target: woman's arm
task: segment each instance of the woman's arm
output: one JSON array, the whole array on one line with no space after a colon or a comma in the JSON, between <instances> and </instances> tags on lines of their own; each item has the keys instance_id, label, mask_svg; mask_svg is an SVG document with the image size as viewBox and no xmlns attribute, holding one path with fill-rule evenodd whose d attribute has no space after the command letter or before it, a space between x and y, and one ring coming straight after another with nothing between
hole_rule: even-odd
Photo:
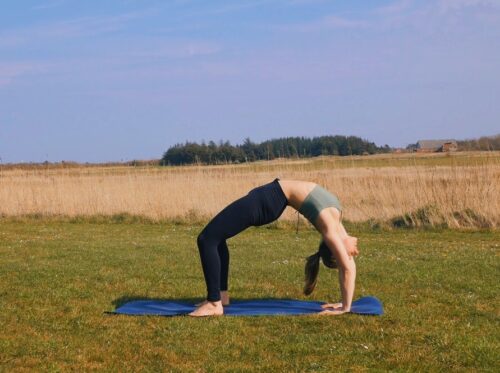
<instances>
[{"instance_id":1,"label":"woman's arm","mask_svg":"<svg viewBox=\"0 0 500 373\"><path fill-rule=\"evenodd\" d=\"M349 312L351 307L355 287L356 269L354 258L347 253L347 250L341 237L337 234L332 234L330 233L323 236L324 241L330 249L338 264L339 276L339 281L342 299L342 306L340 309L336 309L332 311L328 310L324 311L326 313L338 313Z\"/></svg>"}]
</instances>

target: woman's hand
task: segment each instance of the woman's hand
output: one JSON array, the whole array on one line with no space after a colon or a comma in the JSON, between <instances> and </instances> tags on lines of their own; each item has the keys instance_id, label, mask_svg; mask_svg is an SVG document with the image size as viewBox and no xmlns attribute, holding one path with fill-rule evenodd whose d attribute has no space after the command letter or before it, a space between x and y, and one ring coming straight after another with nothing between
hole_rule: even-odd
<instances>
[{"instance_id":1,"label":"woman's hand","mask_svg":"<svg viewBox=\"0 0 500 373\"><path fill-rule=\"evenodd\" d=\"M356 256L359 255L359 251L357 246L358 240L356 237L352 236L347 236L344 240L344 244L346 248L348 255L352 257L352 256Z\"/></svg>"}]
</instances>

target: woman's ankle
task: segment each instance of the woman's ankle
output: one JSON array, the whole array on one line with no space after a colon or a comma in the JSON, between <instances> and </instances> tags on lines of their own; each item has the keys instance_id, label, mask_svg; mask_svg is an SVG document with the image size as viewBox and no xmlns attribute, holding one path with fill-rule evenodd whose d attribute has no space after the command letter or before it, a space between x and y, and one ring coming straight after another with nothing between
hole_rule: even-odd
<instances>
[{"instance_id":1,"label":"woman's ankle","mask_svg":"<svg viewBox=\"0 0 500 373\"><path fill-rule=\"evenodd\" d=\"M221 301L223 306L229 305L230 301L229 294L227 290L225 291L221 291L220 293Z\"/></svg>"}]
</instances>

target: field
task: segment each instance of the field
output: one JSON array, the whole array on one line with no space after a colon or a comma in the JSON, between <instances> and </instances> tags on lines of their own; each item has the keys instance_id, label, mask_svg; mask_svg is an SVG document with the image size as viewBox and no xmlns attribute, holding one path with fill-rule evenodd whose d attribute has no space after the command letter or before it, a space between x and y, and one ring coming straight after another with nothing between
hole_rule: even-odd
<instances>
[{"instance_id":1,"label":"field","mask_svg":"<svg viewBox=\"0 0 500 373\"><path fill-rule=\"evenodd\" d=\"M348 315L333 317L324 316L221 318L207 319L118 316L103 314L128 299L200 299L205 292L195 242L200 226L139 223L83 223L28 221L22 223L4 219L0 224L0 307L0 371L66 371L70 370L137 371L328 371L333 370L498 371L499 341L498 325L500 268L498 254L500 234L490 231L467 232L447 230L372 230L351 228L360 237L361 251L358 261L358 279L355 297L374 294L384 302L386 315L379 317ZM318 241L318 234L308 229L297 234L292 230L272 227L249 230L229 241L232 257L230 284L233 298L305 298L301 293L304 257L312 252ZM337 273L322 267L318 287L312 298L325 301L338 299Z\"/></svg>"},{"instance_id":2,"label":"field","mask_svg":"<svg viewBox=\"0 0 500 373\"><path fill-rule=\"evenodd\" d=\"M245 194L253 187L271 181L276 177L309 180L319 183L338 195L345 209L345 219L352 222L368 222L373 225L384 224L402 226L445 226L455 228L499 228L500 221L500 152L472 153L379 155L360 157L331 157L288 161L282 160L226 166L148 167L41 167L17 169L5 168L0 171L0 215L10 217L33 215L44 217L88 217L121 215L126 214L155 221L169 220L204 221L233 200ZM286 211L283 221L292 221L295 217L292 211Z\"/></svg>"},{"instance_id":3,"label":"field","mask_svg":"<svg viewBox=\"0 0 500 373\"><path fill-rule=\"evenodd\" d=\"M0 167L0 371L172 371L176 372L261 371L265 372L344 371L500 371L500 335L498 331L500 303L499 217L500 153L475 153L354 157L268 162L228 166L150 167ZM207 319L117 316L104 313L131 299L180 299L198 301L205 295L204 284L195 241L207 218L252 187L277 177L315 180L338 194L344 205L347 231L359 237L358 275L355 296L373 295L384 301L385 316L220 317ZM308 299L302 295L304 258L315 250L320 236L304 221L295 233L295 214L289 210L278 224L250 229L228 241L231 253L230 288L233 299L270 298ZM337 302L339 295L337 273L322 266L317 288L311 299Z\"/></svg>"}]
</instances>

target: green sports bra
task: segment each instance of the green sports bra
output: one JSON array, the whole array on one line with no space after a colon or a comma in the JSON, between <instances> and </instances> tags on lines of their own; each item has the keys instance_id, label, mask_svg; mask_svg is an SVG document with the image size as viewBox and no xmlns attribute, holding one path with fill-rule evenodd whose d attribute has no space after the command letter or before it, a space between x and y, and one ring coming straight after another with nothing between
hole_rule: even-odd
<instances>
[{"instance_id":1,"label":"green sports bra","mask_svg":"<svg viewBox=\"0 0 500 373\"><path fill-rule=\"evenodd\" d=\"M307 196L300 207L299 212L305 217L314 225L316 220L318 216L322 210L329 207L333 207L337 208L342 213L342 208L340 202L337 197L332 194L317 184L313 189Z\"/></svg>"}]
</instances>

